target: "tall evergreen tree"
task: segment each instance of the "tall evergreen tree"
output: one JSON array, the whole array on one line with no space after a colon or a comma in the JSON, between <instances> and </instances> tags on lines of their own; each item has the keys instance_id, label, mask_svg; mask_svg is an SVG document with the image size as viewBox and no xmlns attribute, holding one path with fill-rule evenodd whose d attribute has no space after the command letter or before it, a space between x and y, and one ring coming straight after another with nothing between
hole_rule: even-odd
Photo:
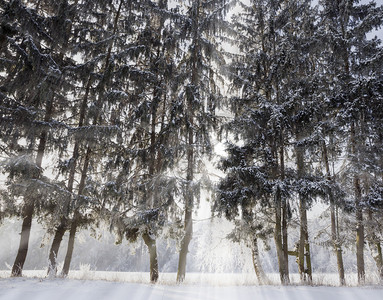
<instances>
[{"instance_id":1,"label":"tall evergreen tree","mask_svg":"<svg viewBox=\"0 0 383 300\"><path fill-rule=\"evenodd\" d=\"M179 144L183 151L186 167L186 177L183 183L182 194L184 201L184 231L181 243L178 266L177 281L181 282L185 279L187 254L193 231L193 213L196 195L199 194L200 187L197 181L197 164L203 154L211 151L210 133L216 122L215 112L221 97L220 92L220 76L213 64L213 60L220 67L225 63L220 56L217 37L227 26L224 21L224 15L231 6L230 1L222 0L209 1L199 0L195 1L179 1L179 11L181 23L180 37L184 42L185 48L178 48L180 59L177 67L179 76L175 79L178 84L177 92L178 97L172 101L172 121L178 126Z\"/></svg>"},{"instance_id":2,"label":"tall evergreen tree","mask_svg":"<svg viewBox=\"0 0 383 300\"><path fill-rule=\"evenodd\" d=\"M175 21L168 7L167 1L154 2L148 1L137 7L144 12L141 17L137 16L137 22L141 28L134 42L140 50L139 55L130 62L132 68L129 79L130 85L128 92L132 100L132 105L128 111L129 121L125 121L127 130L124 136L125 144L115 152L117 159L115 164L121 170L114 176L119 183L119 187L111 198L111 213L112 225L120 236L125 236L130 242L142 237L149 250L150 262L150 279L153 283L157 281L159 273L156 245L156 239L169 219L169 215L174 208L175 181L173 176L168 173L176 161L175 154L176 127L171 121L170 99L173 94L171 82L175 73L174 50L177 45L175 35L172 31ZM123 166L124 162L128 165Z\"/></svg>"},{"instance_id":3,"label":"tall evergreen tree","mask_svg":"<svg viewBox=\"0 0 383 300\"><path fill-rule=\"evenodd\" d=\"M64 60L63 50L67 44L66 23L59 17L63 12L62 8L64 1L52 8L38 3L29 3L28 7L21 1L12 1L4 5L4 24L12 29L13 37L5 37L3 47L5 54L16 68L6 69L5 91L8 96L6 104L6 113L8 120L17 120L16 124L12 121L8 126L8 132L12 137L13 143L19 144L20 138L25 138L28 145L26 149L19 148L24 154L20 157L20 153L8 163L10 178L19 173L27 180L23 206L21 216L23 220L19 250L12 269L12 276L21 276L28 249L29 237L35 206L41 207L47 204L39 201L49 187L47 180L43 175L42 161L48 146L52 149L61 147L58 139L54 140L55 129L61 126L54 118L61 113L60 109L65 101L60 95L60 90L65 84L68 62ZM16 170L17 166L21 166L21 170ZM35 156L32 164L31 157Z\"/></svg>"},{"instance_id":4,"label":"tall evergreen tree","mask_svg":"<svg viewBox=\"0 0 383 300\"><path fill-rule=\"evenodd\" d=\"M356 249L358 277L359 283L363 283L365 278L364 250L365 238L364 198L363 179L369 173L365 171L366 146L369 132L365 131L369 123L373 124L376 120L371 109L374 102L380 99L378 86L381 79L381 72L378 67L380 58L375 55L381 52L378 40L368 40L366 34L372 30L382 25L382 7L376 7L376 3L372 2L365 5L358 5L358 1L321 1L320 3L323 7L321 23L326 36L326 45L332 56L327 58L327 67L330 71L329 79L332 83L331 95L339 111L337 118L338 124L344 131L348 138L349 167L344 174L352 179L352 183L346 180L348 184L352 185L356 223ZM375 83L370 86L371 81ZM371 97L366 98L370 93Z\"/></svg>"},{"instance_id":5,"label":"tall evergreen tree","mask_svg":"<svg viewBox=\"0 0 383 300\"><path fill-rule=\"evenodd\" d=\"M245 144L240 146L230 145L228 149L229 158L224 160L223 169L230 174L220 185L217 208L226 211L245 204L248 196L254 207L261 205L273 207L275 224L274 235L282 284L288 282L288 254L293 254L297 256L298 267L302 280L312 280L312 275L308 232L307 211L315 197L324 194L325 183L320 177L313 173L312 162L308 157L318 145L314 126L320 118L320 103L315 99L316 88L320 79L316 73L317 69L315 58L318 54L318 43L311 38L315 31L315 12L311 7L310 1L252 1L250 6L243 5L243 13L236 20L235 24L238 35L243 37L240 44L240 54L232 65L230 70L234 89L239 91L239 97L232 98L232 111L235 119L226 126ZM299 209L300 231L297 251L288 251L287 222L291 211L289 203L297 197L299 199L296 205ZM285 153L295 151L295 163ZM243 196L230 192L234 187L243 192ZM296 168L286 168L294 163Z\"/></svg>"},{"instance_id":6,"label":"tall evergreen tree","mask_svg":"<svg viewBox=\"0 0 383 300\"><path fill-rule=\"evenodd\" d=\"M231 73L234 87L240 92L239 97L232 98L232 111L234 115L234 121L227 126L245 143L241 146L229 146L229 157L224 164L227 173L239 174L235 176L227 175L235 180L228 187L223 180L219 191L220 195L217 200L221 209L234 209L243 203L242 197L246 198L250 196L258 203L264 202L273 207L275 225L274 236L277 252L281 283L289 283L287 227L289 208L288 200L291 196L292 190L289 178L286 178L285 149L286 143L287 107L279 92L281 79L285 74L283 68L283 60L280 56L278 34L280 29L285 23L279 14L282 2L274 1L252 1L249 6L242 5L243 12L237 19L235 25L238 36L244 37L240 40L240 52L245 54L232 64ZM244 190L237 196L229 191L237 185L239 191Z\"/></svg>"},{"instance_id":7,"label":"tall evergreen tree","mask_svg":"<svg viewBox=\"0 0 383 300\"><path fill-rule=\"evenodd\" d=\"M102 58L100 62L99 77L95 89L95 98L93 103L94 107L88 111L88 121L90 126L90 130L86 129L85 134L90 136L90 140L85 146L85 153L83 159L83 163L81 171L80 180L77 191L77 206L75 202L72 218L70 225L70 230L67 251L62 272L63 277L68 275L72 258L76 232L82 221L81 208L81 202L88 204L87 198L83 196L86 194L85 186L86 181L89 177L89 169L92 163L92 159L96 153L104 155L102 148L95 144L95 140L103 137L103 132L106 137L106 143L110 143L112 138L112 132L113 128L109 126L108 121L104 119L106 114L104 110L107 106L107 102L105 98L110 87L110 82L114 64L112 57L112 52L116 38L117 40L118 27L121 15L123 4L123 0L121 0L116 3L95 3L95 9L100 8L102 13L109 12L105 15L101 14L102 21L100 25L105 26L105 31L103 31L106 35L105 49L106 52L101 54ZM101 128L106 128L106 133L103 129ZM93 168L97 171L97 166ZM97 36L99 39L101 36Z\"/></svg>"}]
</instances>

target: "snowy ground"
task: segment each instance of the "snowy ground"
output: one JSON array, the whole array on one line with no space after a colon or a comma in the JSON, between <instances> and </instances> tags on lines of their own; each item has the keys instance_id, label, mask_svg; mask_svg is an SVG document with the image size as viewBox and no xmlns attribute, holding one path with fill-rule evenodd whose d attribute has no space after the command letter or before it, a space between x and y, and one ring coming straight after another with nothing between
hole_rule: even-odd
<instances>
[{"instance_id":1,"label":"snowy ground","mask_svg":"<svg viewBox=\"0 0 383 300\"><path fill-rule=\"evenodd\" d=\"M234 274L218 274L219 280L213 281L212 278L217 277L212 275L207 277L195 274L189 276L189 280L181 285L170 284L168 280L172 274L165 275L156 286L138 281L145 282L144 275L149 275L144 273L128 274L105 273L101 272L92 273L84 271L75 272L72 278L84 278L82 279L52 279L41 277L42 273L34 271L26 273L24 278L8 278L8 272L0 272L0 299L13 300L27 299L32 300L69 300L89 300L106 299L117 300L121 299L144 300L230 300L238 299L243 300L261 300L299 299L304 300L309 299L328 300L332 299L341 300L363 299L374 300L382 299L383 291L383 286L349 287L309 286L293 286L283 287L275 285L264 286L246 285L246 279L242 279L243 286L239 276L234 276L234 281L230 284L229 279ZM110 280L94 280L97 278L102 278ZM124 278L130 282L121 282ZM89 275L92 280L86 279Z\"/></svg>"}]
</instances>

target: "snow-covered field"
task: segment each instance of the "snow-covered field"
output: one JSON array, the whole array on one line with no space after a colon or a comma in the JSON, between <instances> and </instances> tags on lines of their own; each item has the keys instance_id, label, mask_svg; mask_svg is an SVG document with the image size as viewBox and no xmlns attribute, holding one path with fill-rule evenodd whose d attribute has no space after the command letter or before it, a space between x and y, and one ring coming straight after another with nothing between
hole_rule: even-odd
<instances>
[{"instance_id":1,"label":"snow-covered field","mask_svg":"<svg viewBox=\"0 0 383 300\"><path fill-rule=\"evenodd\" d=\"M24 278L9 278L9 271L0 271L0 299L13 300L46 300L91 300L104 299L117 300L121 299L138 300L196 300L200 299L213 300L224 300L228 299L253 300L260 299L264 300L297 299L304 300L309 299L328 300L332 299L341 300L362 299L375 300L382 299L383 293L383 286L376 285L372 286L356 287L314 286L298 286L294 285L283 287L277 285L259 286L251 284L252 276L245 276L238 274L188 274L185 284L179 285L174 284L175 274L163 274L158 285L152 285L147 282L148 273L93 272L88 270L72 272L71 278L65 279L53 279L45 278L42 271L27 271ZM330 274L328 280L334 280ZM323 282L326 282L326 278L322 278Z\"/></svg>"}]
</instances>

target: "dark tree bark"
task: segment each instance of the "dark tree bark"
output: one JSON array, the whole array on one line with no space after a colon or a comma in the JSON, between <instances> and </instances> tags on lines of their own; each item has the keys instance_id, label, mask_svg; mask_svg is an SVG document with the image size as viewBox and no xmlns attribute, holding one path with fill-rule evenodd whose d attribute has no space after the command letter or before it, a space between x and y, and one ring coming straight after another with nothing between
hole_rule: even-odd
<instances>
[{"instance_id":1,"label":"dark tree bark","mask_svg":"<svg viewBox=\"0 0 383 300\"><path fill-rule=\"evenodd\" d=\"M335 210L336 208L335 200L332 192L330 189L329 193L330 207L331 229L331 238L335 253L336 253L338 270L340 285L343 286L346 284L345 280L345 276L343 260L342 250L339 238L339 234L337 229L336 214ZM327 178L329 182L333 182L333 178L332 178L330 170L329 163L327 148L325 141L323 141L323 155L325 166Z\"/></svg>"},{"instance_id":2,"label":"dark tree bark","mask_svg":"<svg viewBox=\"0 0 383 300\"><path fill-rule=\"evenodd\" d=\"M192 230L193 232L192 223L192 213L191 209L186 209L185 214L185 233L181 244L181 248L179 256L178 268L177 277L177 282L183 282L185 278L186 270L186 262L188 250L188 247L192 238Z\"/></svg>"},{"instance_id":3,"label":"dark tree bark","mask_svg":"<svg viewBox=\"0 0 383 300\"><path fill-rule=\"evenodd\" d=\"M287 216L288 212L287 201L285 198L282 203L283 203L282 208L282 227L283 247L283 254L284 260L283 258L284 268L284 279L283 283L285 284L289 284L290 282L289 275L288 254L288 232L287 227L288 229L287 220Z\"/></svg>"},{"instance_id":4,"label":"dark tree bark","mask_svg":"<svg viewBox=\"0 0 383 300\"><path fill-rule=\"evenodd\" d=\"M358 280L358 284L364 284L365 280L364 250L364 225L362 204L362 200L360 180L358 175L354 173L353 178L354 192L355 200L356 222L356 248ZM356 126L355 122L351 122L350 134L351 150L353 155L357 160L357 152L356 147L357 149L356 138Z\"/></svg>"},{"instance_id":5,"label":"dark tree bark","mask_svg":"<svg viewBox=\"0 0 383 300\"><path fill-rule=\"evenodd\" d=\"M29 197L27 194L25 201L24 207L22 211L22 218L23 218L21 234L20 242L17 255L14 262L12 269L11 275L17 277L22 276L22 272L25 261L27 256L28 250L30 233L31 229L35 203L35 199L33 195ZM43 157L47 141L47 130L43 130L41 133L38 148L36 159L36 166L41 170ZM53 98L52 100L47 101L44 119L44 122L48 122L51 120L53 112Z\"/></svg>"},{"instance_id":6,"label":"dark tree bark","mask_svg":"<svg viewBox=\"0 0 383 300\"><path fill-rule=\"evenodd\" d=\"M18 252L14 263L12 269L11 275L15 277L22 276L22 272L23 268L27 255L29 242L30 232L32 224L32 220L34 208L34 199L29 199L30 202L25 204L22 212L23 218L21 234L20 242Z\"/></svg>"},{"instance_id":7,"label":"dark tree bark","mask_svg":"<svg viewBox=\"0 0 383 300\"><path fill-rule=\"evenodd\" d=\"M70 266L74 248L75 239L78 223L78 221L77 221L79 217L78 212L75 212L73 219L71 223L70 231L69 235L68 246L61 275L63 277L67 277L69 273Z\"/></svg>"},{"instance_id":8,"label":"dark tree bark","mask_svg":"<svg viewBox=\"0 0 383 300\"><path fill-rule=\"evenodd\" d=\"M192 239L193 228L192 219L192 213L194 205L194 197L192 188L192 184L194 179L194 128L193 130L194 122L193 103L194 99L187 99L187 109L190 114L188 122L189 122L187 130L187 175L186 179L187 181L185 205L184 236L181 243L181 248L179 256L177 278L177 282L181 282L184 281L186 272L186 262L189 244ZM196 12L193 19L194 23L193 42L194 45L192 55L192 74L191 82L194 87L199 87L198 64L198 57L200 49L198 39L198 28L200 12L200 0L196 1L196 2Z\"/></svg>"},{"instance_id":9,"label":"dark tree bark","mask_svg":"<svg viewBox=\"0 0 383 300\"><path fill-rule=\"evenodd\" d=\"M188 163L187 170L187 189L186 194L185 217L184 225L185 231L184 236L181 243L181 248L179 256L178 270L177 275L177 282L181 282L184 281L186 272L186 262L188 250L189 245L192 238L193 229L192 218L192 212L194 204L194 198L192 188L192 183L194 176L194 151L193 147L194 139L194 135L193 131L192 124L188 130L188 142L187 159Z\"/></svg>"},{"instance_id":10,"label":"dark tree bark","mask_svg":"<svg viewBox=\"0 0 383 300\"><path fill-rule=\"evenodd\" d=\"M382 249L380 240L376 234L375 233L375 229L372 225L372 228L368 228L367 240L368 240L370 251L373 258L376 264L377 269L379 278L382 283L383 281L383 264ZM368 209L368 214L369 222L373 224L373 211L370 209Z\"/></svg>"},{"instance_id":11,"label":"dark tree bark","mask_svg":"<svg viewBox=\"0 0 383 300\"><path fill-rule=\"evenodd\" d=\"M62 223L57 228L55 232L54 238L51 246L49 254L49 258L48 275L52 274L56 276L57 270L57 257L61 242L66 231L66 225Z\"/></svg>"},{"instance_id":12,"label":"dark tree bark","mask_svg":"<svg viewBox=\"0 0 383 300\"><path fill-rule=\"evenodd\" d=\"M76 209L71 223L70 232L67 251L64 262L63 270L61 275L65 277L68 275L73 253L76 232L79 224L79 220L81 216L79 211ZM103 100L105 86L107 83L106 73L110 72L111 56L113 45L115 38L112 38L109 43L106 56L103 71L104 69L103 77L98 86L100 93L98 97L96 107L100 108L100 104ZM81 173L81 177L78 189L78 197L80 198L83 194L85 186L85 182L87 175L89 163L91 158L92 148L88 145L85 156L83 168ZM118 27L118 21L120 17L122 6L124 1L120 0L119 4L113 23L113 27L112 36L116 35ZM99 111L95 115L93 119L93 125L97 125L99 116L101 112ZM83 105L84 109L86 107L86 103L84 99ZM90 78L87 86L90 87ZM87 98L87 96L83 99Z\"/></svg>"},{"instance_id":13,"label":"dark tree bark","mask_svg":"<svg viewBox=\"0 0 383 300\"><path fill-rule=\"evenodd\" d=\"M300 228L300 237L298 247L298 269L300 276L301 282L312 282L312 275L311 264L310 249L308 241L308 235L307 212L307 198L305 195L299 194L299 206ZM304 154L304 148L301 144L296 147L296 162L297 168L298 178L302 179L305 175ZM298 142L302 138L301 134L302 128L297 127L297 138Z\"/></svg>"},{"instance_id":14,"label":"dark tree bark","mask_svg":"<svg viewBox=\"0 0 383 300\"><path fill-rule=\"evenodd\" d=\"M289 284L290 282L289 276L288 253L288 204L287 199L283 199L282 195L280 190L278 193L279 195L277 201L281 201L282 217L281 229L282 233L282 254L283 258L282 262L283 268L283 273L281 276L281 280L282 284ZM279 151L280 167L279 174L281 181L285 181L285 169L284 136L283 130L281 127L280 132L279 141L280 139Z\"/></svg>"},{"instance_id":15,"label":"dark tree bark","mask_svg":"<svg viewBox=\"0 0 383 300\"><path fill-rule=\"evenodd\" d=\"M376 263L377 268L378 270L378 274L381 282L383 282L383 262L382 247L380 242L378 241L374 241L376 242L372 243L371 247L374 247L376 253L374 253L373 257Z\"/></svg>"},{"instance_id":16,"label":"dark tree bark","mask_svg":"<svg viewBox=\"0 0 383 300\"><path fill-rule=\"evenodd\" d=\"M72 257L74 247L75 237L78 225L79 220L81 216L77 208L76 207L71 224L67 252L65 257L64 264L61 276L65 277L68 275ZM79 199L83 194L85 186L85 182L87 175L88 168L92 151L90 147L88 147L86 153L84 160L84 163L81 175L78 192Z\"/></svg>"},{"instance_id":17,"label":"dark tree bark","mask_svg":"<svg viewBox=\"0 0 383 300\"><path fill-rule=\"evenodd\" d=\"M278 262L280 278L282 284L286 285L290 283L289 276L288 267L288 262L286 262L285 253L285 229L286 227L283 215L285 214L285 209L283 208L281 196L278 190L276 194L275 223L274 238L276 247ZM288 250L287 253L288 255Z\"/></svg>"},{"instance_id":18,"label":"dark tree bark","mask_svg":"<svg viewBox=\"0 0 383 300\"><path fill-rule=\"evenodd\" d=\"M60 221L60 225L57 227L49 254L49 261L48 274L57 275L57 257L58 253L61 243L63 237L67 229L68 223L67 217L63 216ZM79 146L80 142L76 139L75 143L72 156L72 162L69 173L68 180L68 184L67 188L69 193L72 194L73 190L75 174L76 170L77 162L79 155ZM89 77L84 97L81 105L80 112L78 127L82 127L84 123L85 119L87 105L88 99L91 83L91 78ZM64 206L65 207L69 207L70 203L72 197L70 195L69 198ZM68 213L68 210L63 213Z\"/></svg>"},{"instance_id":19,"label":"dark tree bark","mask_svg":"<svg viewBox=\"0 0 383 300\"><path fill-rule=\"evenodd\" d=\"M143 234L143 239L145 243L148 248L150 257L150 279L151 283L156 283L158 280L159 274L158 261L156 244L156 240L150 236L151 235L147 232Z\"/></svg>"}]
</instances>

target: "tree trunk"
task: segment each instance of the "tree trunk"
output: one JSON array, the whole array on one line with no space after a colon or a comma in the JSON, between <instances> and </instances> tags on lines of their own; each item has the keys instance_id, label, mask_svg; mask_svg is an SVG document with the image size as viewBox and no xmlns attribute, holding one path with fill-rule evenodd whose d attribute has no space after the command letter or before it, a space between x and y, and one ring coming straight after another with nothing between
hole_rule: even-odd
<instances>
[{"instance_id":1,"label":"tree trunk","mask_svg":"<svg viewBox=\"0 0 383 300\"><path fill-rule=\"evenodd\" d=\"M193 107L194 95L192 99L187 99L187 110L190 115L188 120L189 124L187 124L187 141L188 139L187 148L187 175L186 180L187 180L185 208L185 219L184 223L185 233L181 243L181 248L179 256L177 278L177 282L184 282L186 271L186 262L189 244L192 238L193 229L192 218L192 213L194 205L194 192L192 186L194 178L194 131L193 127L195 122L194 118ZM194 87L198 87L199 84L198 67L199 43L198 38L198 29L200 9L200 1L196 0L196 13L194 17L195 26L193 36L193 42L194 46L192 62L192 75L191 82Z\"/></svg>"},{"instance_id":2,"label":"tree trunk","mask_svg":"<svg viewBox=\"0 0 383 300\"><path fill-rule=\"evenodd\" d=\"M78 221L81 217L79 212L77 208L74 213L73 219L71 223L70 234L68 244L67 252L65 258L64 265L61 276L65 277L68 275L71 261L73 252L75 237L78 225ZM83 191L85 187L85 181L87 176L87 172L90 160L92 149L88 146L84 161L83 169L82 170L81 175L78 192L78 196L79 198L83 195Z\"/></svg>"},{"instance_id":3,"label":"tree trunk","mask_svg":"<svg viewBox=\"0 0 383 300\"><path fill-rule=\"evenodd\" d=\"M188 250L189 245L192 238L193 229L192 218L192 213L194 202L194 198L193 194L192 183L194 176L194 156L193 143L194 139L193 134L193 129L189 127L188 134L188 148L187 153L188 159L187 174L187 183L185 215L185 220L184 224L185 232L183 239L181 243L181 248L179 256L178 270L177 277L177 282L183 282L185 278L186 268L186 261Z\"/></svg>"},{"instance_id":4,"label":"tree trunk","mask_svg":"<svg viewBox=\"0 0 383 300\"><path fill-rule=\"evenodd\" d=\"M370 248L371 255L373 258L376 264L380 281L383 282L383 261L381 245L380 240L375 233L376 228L374 228L373 223L374 223L373 218L373 213L371 209L368 209L368 212L369 224L372 224L368 227L368 231L367 238Z\"/></svg>"},{"instance_id":5,"label":"tree trunk","mask_svg":"<svg viewBox=\"0 0 383 300\"><path fill-rule=\"evenodd\" d=\"M27 255L28 250L30 233L32 224L32 219L33 217L35 200L32 196L26 195L25 198L26 198L23 210L22 211L22 216L23 220L21 234L20 242L18 252L13 265L11 276L22 276L22 272L23 268ZM43 157L47 141L47 130L43 130L40 135L40 137L36 159L36 165L41 171ZM44 122L48 122L51 120L53 112L53 98L52 100L47 101L45 114L44 118ZM39 173L37 179L40 175Z\"/></svg>"},{"instance_id":6,"label":"tree trunk","mask_svg":"<svg viewBox=\"0 0 383 300\"><path fill-rule=\"evenodd\" d=\"M310 245L308 241L308 237L307 222L307 214L306 216L306 238L305 249L306 267L307 267L306 270L305 270L308 277L308 281L311 285L312 281L312 271L311 256Z\"/></svg>"},{"instance_id":7,"label":"tree trunk","mask_svg":"<svg viewBox=\"0 0 383 300\"><path fill-rule=\"evenodd\" d=\"M276 247L278 262L280 278L282 284L284 285L289 283L289 277L288 272L286 269L286 265L284 252L284 248L282 228L282 208L280 196L280 191L277 191L276 199L275 220L275 225L274 238Z\"/></svg>"},{"instance_id":8,"label":"tree trunk","mask_svg":"<svg viewBox=\"0 0 383 300\"><path fill-rule=\"evenodd\" d=\"M307 215L306 200L302 195L299 197L300 201L300 237L298 251L298 267L300 275L301 282L305 282L307 281L312 282L311 258L310 255L310 247L308 241ZM305 265L305 260L306 262L306 268Z\"/></svg>"},{"instance_id":9,"label":"tree trunk","mask_svg":"<svg viewBox=\"0 0 383 300\"><path fill-rule=\"evenodd\" d=\"M22 272L25 261L27 256L29 240L32 221L33 212L34 208L34 201L30 201L32 202L26 204L23 209L23 219L21 235L19 247L17 256L13 265L12 270L11 276L16 277L22 276Z\"/></svg>"},{"instance_id":10,"label":"tree trunk","mask_svg":"<svg viewBox=\"0 0 383 300\"><path fill-rule=\"evenodd\" d=\"M60 225L56 229L55 234L49 254L49 259L48 276L52 271L54 276L57 274L57 257L63 236L67 230L67 226L68 220L64 215L60 221ZM72 162L69 173L68 180L68 184L67 188L70 195L72 194L78 157L79 155L79 146L80 142L76 139L75 143L72 156ZM84 123L89 93L91 85L91 77L89 77L84 96L83 100L81 104L79 120L78 127L82 127ZM68 210L72 196L69 196L69 198L64 206L66 210ZM64 214L69 213L65 210Z\"/></svg>"},{"instance_id":11,"label":"tree trunk","mask_svg":"<svg viewBox=\"0 0 383 300\"><path fill-rule=\"evenodd\" d=\"M253 240L252 247L251 252L252 250L252 259L254 268L258 281L260 285L269 283L269 281L262 267L259 256L259 251L257 238L255 237Z\"/></svg>"},{"instance_id":12,"label":"tree trunk","mask_svg":"<svg viewBox=\"0 0 383 300\"><path fill-rule=\"evenodd\" d=\"M69 239L68 244L67 252L65 257L64 264L61 275L63 277L67 277L69 272L72 257L74 248L75 237L77 229L78 223L77 224L78 213L76 212L74 216L74 218L71 224Z\"/></svg>"},{"instance_id":13,"label":"tree trunk","mask_svg":"<svg viewBox=\"0 0 383 300\"><path fill-rule=\"evenodd\" d=\"M362 200L360 181L358 174L354 174L353 182L354 188L355 201L356 219L356 239L357 261L358 283L362 285L365 281L364 251L364 231L363 212L361 204ZM356 160L358 155L356 148L356 126L353 121L351 124L350 134L351 150L353 155Z\"/></svg>"},{"instance_id":14,"label":"tree trunk","mask_svg":"<svg viewBox=\"0 0 383 300\"><path fill-rule=\"evenodd\" d=\"M62 224L56 229L55 234L49 254L49 258L48 275L53 275L55 276L57 272L57 257L61 242L66 231L66 227L65 224Z\"/></svg>"},{"instance_id":15,"label":"tree trunk","mask_svg":"<svg viewBox=\"0 0 383 300\"><path fill-rule=\"evenodd\" d=\"M281 227L282 233L282 248L283 262L282 260L283 266L283 284L290 284L289 273L289 268L288 261L289 263L288 254L288 230L287 232L288 226L288 204L287 199L283 199L281 192L282 191L278 191L278 197L282 207L282 229ZM284 146L284 142L283 127L280 131L280 146L279 150L280 166L280 180L283 181L285 180L285 173Z\"/></svg>"},{"instance_id":16,"label":"tree trunk","mask_svg":"<svg viewBox=\"0 0 383 300\"><path fill-rule=\"evenodd\" d=\"M283 258L284 268L284 284L288 284L290 283L289 274L289 268L288 261L289 263L288 256L288 233L287 229L288 225L287 226L288 212L287 201L285 198L282 203L283 203L282 210L282 227L283 247L283 254L284 260Z\"/></svg>"},{"instance_id":17,"label":"tree trunk","mask_svg":"<svg viewBox=\"0 0 383 300\"><path fill-rule=\"evenodd\" d=\"M304 194L299 194L299 205L300 227L300 237L298 247L298 268L301 282L312 281L311 260L310 253L310 249L308 241L308 235L307 212L307 198ZM301 145L297 145L295 150L296 152L296 161L298 178L303 180L305 175L304 154L304 147ZM300 141L302 137L301 130L302 130L299 126L296 130L296 140ZM306 267L304 266L306 261Z\"/></svg>"},{"instance_id":18,"label":"tree trunk","mask_svg":"<svg viewBox=\"0 0 383 300\"><path fill-rule=\"evenodd\" d=\"M337 234L337 236L333 242L337 258L337 262L339 277L341 287L346 285L345 277L345 273L343 259L342 250L341 245L339 241L339 237ZM331 226L333 226L332 224Z\"/></svg>"},{"instance_id":19,"label":"tree trunk","mask_svg":"<svg viewBox=\"0 0 383 300\"><path fill-rule=\"evenodd\" d=\"M298 270L300 277L301 282L303 282L306 280L304 263L305 261L304 256L304 252L305 238L304 229L302 225L302 204L304 205L302 202L301 197L299 197L300 199L300 205L299 209L300 215L300 237L298 245L298 260L297 258L298 266Z\"/></svg>"},{"instance_id":20,"label":"tree trunk","mask_svg":"<svg viewBox=\"0 0 383 300\"><path fill-rule=\"evenodd\" d=\"M157 111L158 103L156 102L159 96L159 91L155 88L153 94L153 99L151 115L151 121L150 144L150 151L149 170L148 177L150 181L153 181L156 169L156 165L159 166L160 162L159 163L160 158L158 156L158 161L156 161L156 131ZM148 248L149 252L150 260L150 283L156 283L158 279L159 275L158 259L157 252L156 243L156 239L150 236L149 229L142 235L143 239ZM155 200L156 194L155 188L150 187L148 190L148 197L149 201L146 201L146 208L153 208L158 205ZM150 183L151 187L155 184ZM152 224L148 224L149 228ZM161 171L158 168L157 171Z\"/></svg>"},{"instance_id":21,"label":"tree trunk","mask_svg":"<svg viewBox=\"0 0 383 300\"><path fill-rule=\"evenodd\" d=\"M185 278L186 270L186 264L188 249L188 247L192 238L192 209L188 208L187 208L185 212L185 234L184 236L181 244L181 248L179 256L178 268L177 277L177 282L183 282Z\"/></svg>"},{"instance_id":22,"label":"tree trunk","mask_svg":"<svg viewBox=\"0 0 383 300\"><path fill-rule=\"evenodd\" d=\"M359 180L357 178L354 180L355 188L357 191L359 190L357 197L357 208L356 215L357 225L356 236L357 258L358 281L359 284L364 284L365 280L365 276L364 255L364 233L363 216L362 209L360 206L360 200L359 196L360 190Z\"/></svg>"},{"instance_id":23,"label":"tree trunk","mask_svg":"<svg viewBox=\"0 0 383 300\"><path fill-rule=\"evenodd\" d=\"M330 208L331 230L331 236L332 242L337 259L337 263L340 285L342 286L346 285L345 278L344 266L343 261L342 250L340 242L339 235L337 228L337 223L335 210L336 208L335 200L332 192L330 189L329 194ZM323 157L325 165L327 180L331 183L334 181L331 175L330 169L327 148L326 143L327 142L323 141Z\"/></svg>"},{"instance_id":24,"label":"tree trunk","mask_svg":"<svg viewBox=\"0 0 383 300\"><path fill-rule=\"evenodd\" d=\"M143 235L143 239L145 243L148 248L150 257L150 279L151 283L156 283L158 279L159 275L158 260L157 255L156 240L151 237L150 237L149 233L145 232Z\"/></svg>"},{"instance_id":25,"label":"tree trunk","mask_svg":"<svg viewBox=\"0 0 383 300\"><path fill-rule=\"evenodd\" d=\"M73 252L75 237L78 225L78 219L80 216L79 212L76 210L71 224L70 233L67 252L65 257L64 266L62 272L62 276L66 276L68 275ZM88 146L86 153L78 191L78 195L79 197L83 194L83 190L85 186L85 181L87 174L88 167L90 160L90 156L92 151L90 146ZM84 98L81 106L80 113L79 127L82 127L85 119L85 114L87 106L87 101L91 84L91 77L89 77ZM104 74L109 71L110 60L113 43L114 39L111 39L110 43L108 47L107 54L105 59L104 70ZM115 16L112 35L114 36L117 31L117 25L121 10L123 2L123 0L121 0L117 11ZM73 188L74 175L75 169L75 165L72 167L68 181L68 187ZM104 86L106 83L103 78L98 87L98 88L101 91L97 101L100 102L102 97L103 91ZM79 144L76 142L73 154L74 162L77 162ZM99 114L96 114L93 120L93 125L97 124ZM61 221L66 222L64 219Z\"/></svg>"}]
</instances>

